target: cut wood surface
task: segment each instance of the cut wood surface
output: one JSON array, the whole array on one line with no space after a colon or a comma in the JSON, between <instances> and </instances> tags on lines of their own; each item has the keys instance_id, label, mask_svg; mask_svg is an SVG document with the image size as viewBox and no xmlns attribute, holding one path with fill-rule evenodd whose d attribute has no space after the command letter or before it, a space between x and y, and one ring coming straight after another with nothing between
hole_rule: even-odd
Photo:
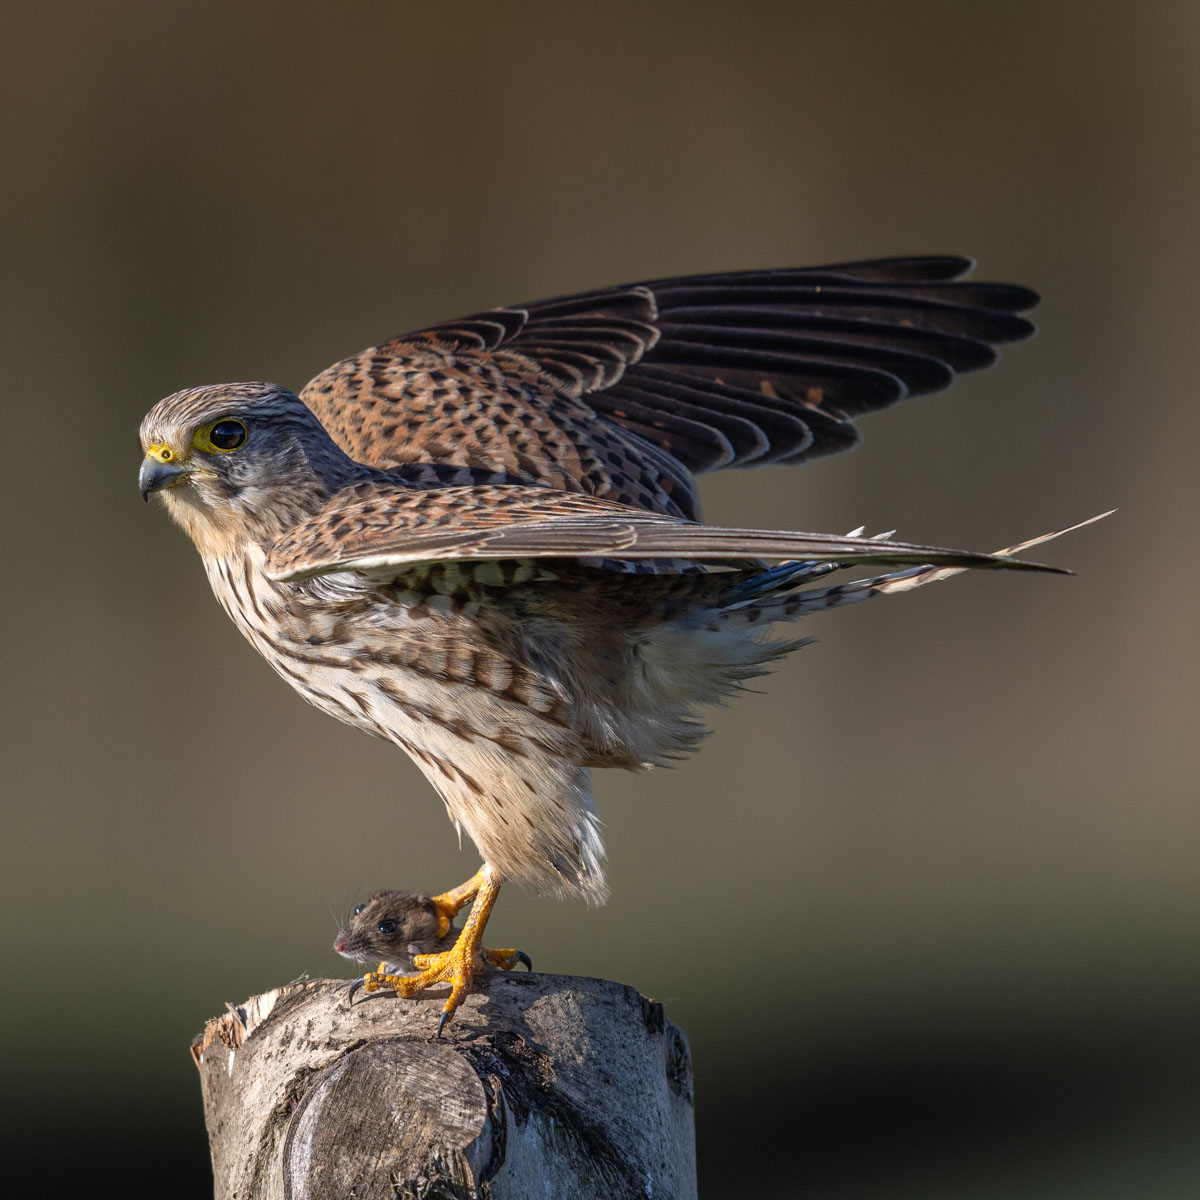
<instances>
[{"instance_id":1,"label":"cut wood surface","mask_svg":"<svg viewBox=\"0 0 1200 1200\"><path fill-rule=\"evenodd\" d=\"M691 1063L686 1038L663 1014L662 1007L626 985L576 976L493 974L461 1008L438 1041L434 1037L444 995L401 1001L388 992L357 996L348 1007L345 981L301 980L233 1007L208 1023L191 1048L200 1072L217 1200L395 1200L524 1200L528 1197L685 1200L696 1196Z\"/></svg>"}]
</instances>

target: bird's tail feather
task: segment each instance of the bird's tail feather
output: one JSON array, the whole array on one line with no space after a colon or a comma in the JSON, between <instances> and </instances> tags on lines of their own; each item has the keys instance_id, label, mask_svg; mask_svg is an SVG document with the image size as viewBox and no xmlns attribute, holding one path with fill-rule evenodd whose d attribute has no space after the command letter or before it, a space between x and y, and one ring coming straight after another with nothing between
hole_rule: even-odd
<instances>
[{"instance_id":1,"label":"bird's tail feather","mask_svg":"<svg viewBox=\"0 0 1200 1200\"><path fill-rule=\"evenodd\" d=\"M962 573L971 567L913 566L844 584L816 589L795 590L798 585L806 584L834 570L843 569L846 564L792 562L779 564L735 585L728 594L729 601L722 605L722 612L730 617L744 616L752 623L794 619L813 612L840 607L882 595L911 590ZM993 552L998 557L1010 557L1101 520L1116 510L1111 510L1068 527ZM879 540L888 539L892 533L874 535Z\"/></svg>"}]
</instances>

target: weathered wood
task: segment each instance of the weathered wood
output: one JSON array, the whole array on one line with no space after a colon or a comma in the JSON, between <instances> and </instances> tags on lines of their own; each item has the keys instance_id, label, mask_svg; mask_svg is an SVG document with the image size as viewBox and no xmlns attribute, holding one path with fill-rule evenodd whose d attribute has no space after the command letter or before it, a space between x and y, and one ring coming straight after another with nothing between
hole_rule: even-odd
<instances>
[{"instance_id":1,"label":"weathered wood","mask_svg":"<svg viewBox=\"0 0 1200 1200\"><path fill-rule=\"evenodd\" d=\"M388 992L347 1004L344 982L303 979L249 1001L210 1021L191 1049L201 1075L217 1200L375 1200L525 1200L529 1197L682 1200L696 1196L691 1064L685 1036L663 1016L662 1007L626 986L586 977L492 974L458 1012L439 1042L433 1038L444 996L400 1002Z\"/></svg>"}]
</instances>

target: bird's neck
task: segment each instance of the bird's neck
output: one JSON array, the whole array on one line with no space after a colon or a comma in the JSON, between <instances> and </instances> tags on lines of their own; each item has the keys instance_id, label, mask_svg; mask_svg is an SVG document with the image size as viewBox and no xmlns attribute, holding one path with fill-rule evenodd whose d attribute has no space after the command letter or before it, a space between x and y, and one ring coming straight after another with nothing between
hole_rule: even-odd
<instances>
[{"instance_id":1,"label":"bird's neck","mask_svg":"<svg viewBox=\"0 0 1200 1200\"><path fill-rule=\"evenodd\" d=\"M314 480L308 487L262 491L252 488L243 489L221 507L211 507L187 488L170 489L164 493L169 514L189 537L205 561L241 557L249 547L267 548L286 532L316 514L330 498L331 491Z\"/></svg>"}]
</instances>

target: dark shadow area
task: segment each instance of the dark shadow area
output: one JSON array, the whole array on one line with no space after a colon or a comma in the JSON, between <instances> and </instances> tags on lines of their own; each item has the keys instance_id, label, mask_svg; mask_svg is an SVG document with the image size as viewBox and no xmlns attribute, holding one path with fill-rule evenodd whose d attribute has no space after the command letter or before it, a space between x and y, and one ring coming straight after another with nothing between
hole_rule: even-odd
<instances>
[{"instance_id":1,"label":"dark shadow area","mask_svg":"<svg viewBox=\"0 0 1200 1200\"><path fill-rule=\"evenodd\" d=\"M697 1079L697 1134L700 1175L707 1195L735 1195L748 1184L807 1196L930 1195L949 1182L982 1189L1020 1181L1028 1196L1051 1190L1055 1180L1083 1182L1100 1166L1117 1173L1134 1168L1143 1153L1152 1152L1165 1171L1170 1155L1188 1155L1173 1168L1200 1184L1200 1155L1193 1132L1200 1126L1200 1037L1193 1023L1182 1018L1136 1036L1114 1030L1111 1038L1060 1031L1035 1031L990 1044L948 1045L939 1039L901 1045L879 1042L837 1047L807 1062L795 1060L793 1088L757 1087L752 1077ZM776 1082L781 1075L777 1063L766 1077Z\"/></svg>"},{"instance_id":2,"label":"dark shadow area","mask_svg":"<svg viewBox=\"0 0 1200 1200\"><path fill-rule=\"evenodd\" d=\"M59 1107L5 1113L5 1127L11 1145L19 1148L13 1158L18 1194L69 1194L78 1190L88 1194L139 1197L169 1196L176 1200L212 1200L213 1183L205 1133L198 1101L190 1114L130 1108L104 1116Z\"/></svg>"}]
</instances>

